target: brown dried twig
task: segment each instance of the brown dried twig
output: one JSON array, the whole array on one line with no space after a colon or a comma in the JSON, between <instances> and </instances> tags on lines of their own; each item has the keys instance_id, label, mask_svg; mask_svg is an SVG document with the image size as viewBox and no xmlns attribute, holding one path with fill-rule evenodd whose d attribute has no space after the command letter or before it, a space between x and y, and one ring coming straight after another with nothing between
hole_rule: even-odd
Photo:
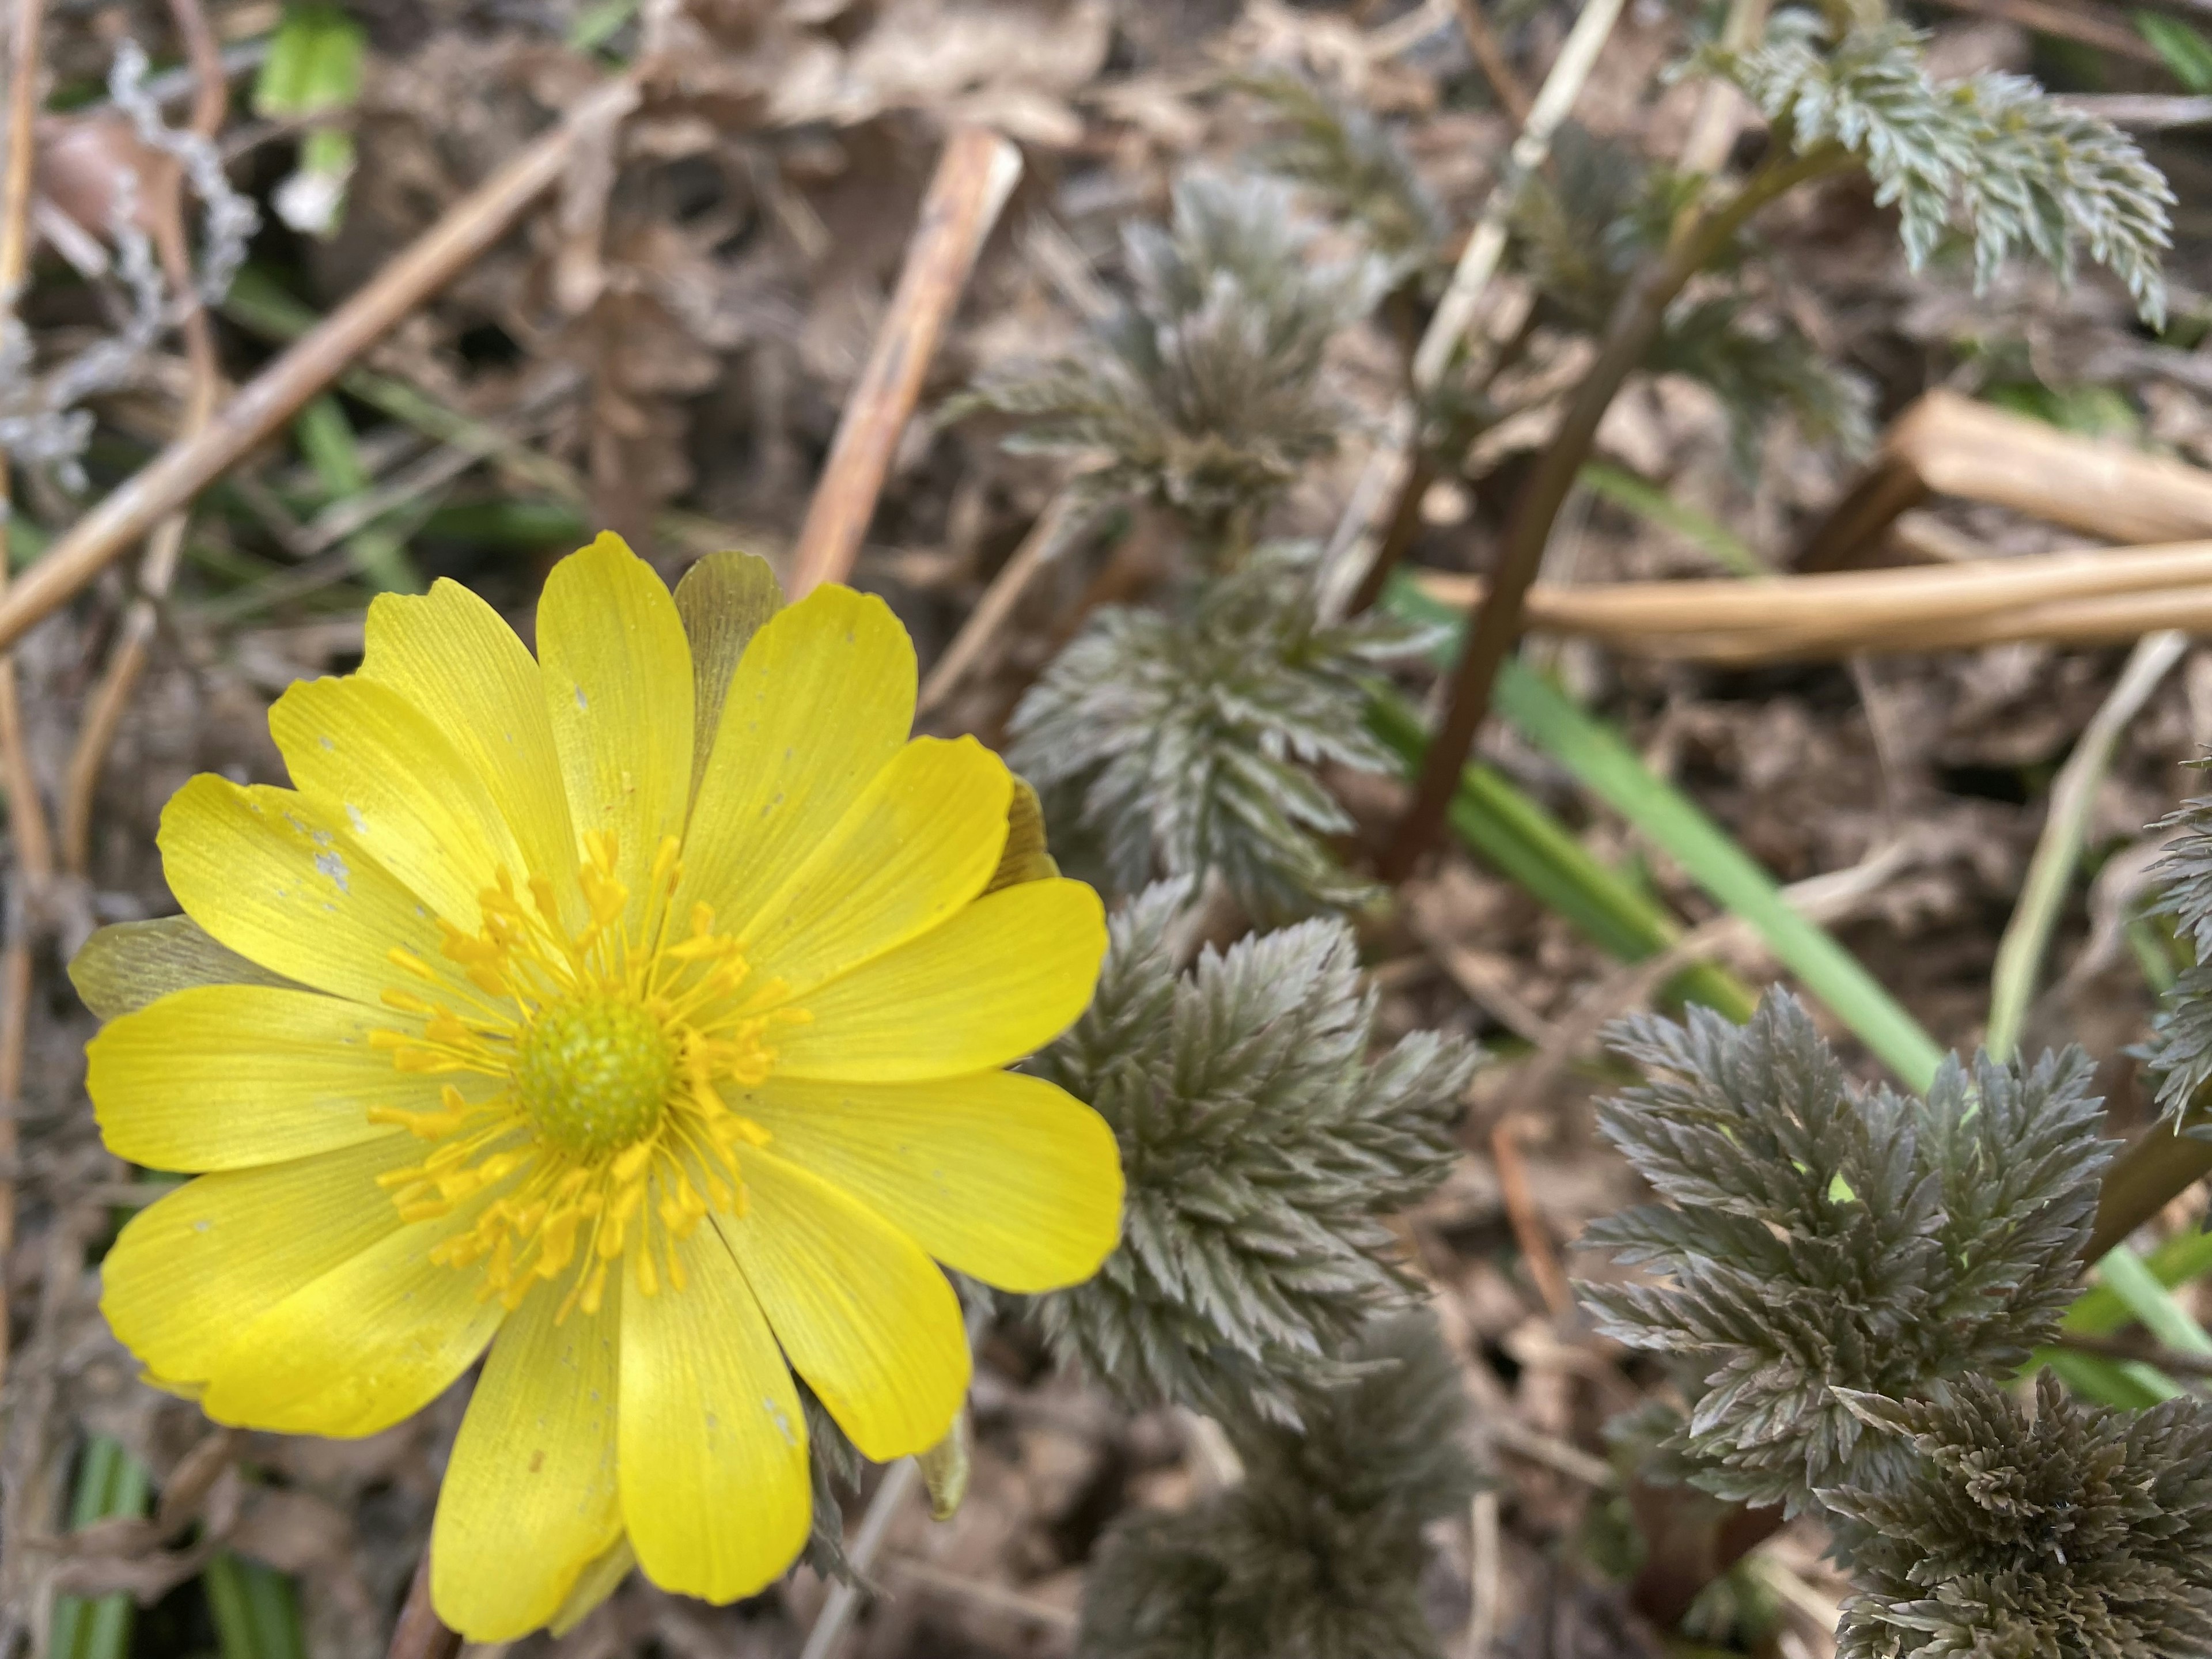
<instances>
[{"instance_id":1,"label":"brown dried twig","mask_svg":"<svg viewBox=\"0 0 2212 1659\"><path fill-rule=\"evenodd\" d=\"M796 545L789 587L795 597L848 574L938 345L966 287L975 260L1021 171L1020 153L1012 143L988 128L963 125L950 135L923 203L896 288L876 336L871 356L850 395Z\"/></svg>"},{"instance_id":2,"label":"brown dried twig","mask_svg":"<svg viewBox=\"0 0 2212 1659\"><path fill-rule=\"evenodd\" d=\"M1455 0L1455 8L1463 36L1474 59L1504 108L1518 127L1528 125L1532 108L1531 98L1508 60L1502 44L1483 11L1479 0Z\"/></svg>"},{"instance_id":3,"label":"brown dried twig","mask_svg":"<svg viewBox=\"0 0 2212 1659\"><path fill-rule=\"evenodd\" d=\"M628 109L639 95L634 80L614 79L572 106L562 120L459 203L346 302L232 397L198 434L178 440L60 538L35 568L0 601L0 650L14 644L27 629L68 601L101 570L251 451L326 386L397 322L498 241L525 209L563 174L578 134L605 121L610 109Z\"/></svg>"},{"instance_id":4,"label":"brown dried twig","mask_svg":"<svg viewBox=\"0 0 2212 1659\"><path fill-rule=\"evenodd\" d=\"M1006 623L1031 580L1082 526L1083 514L1076 499L1065 491L1055 496L992 580L981 598L921 685L916 712L925 715L939 707L961 684Z\"/></svg>"},{"instance_id":5,"label":"brown dried twig","mask_svg":"<svg viewBox=\"0 0 2212 1659\"><path fill-rule=\"evenodd\" d=\"M6 1373L9 1339L9 1310L5 1267L13 1251L16 1203L13 1176L32 985L31 939L34 914L53 875L52 841L24 738L15 666L11 654L0 654L0 784L6 791L14 867L0 947L0 1377ZM16 0L9 44L6 172L0 187L0 328L12 321L15 298L27 271L34 121L37 112L44 0ZM0 604L4 604L9 565L11 465L0 455Z\"/></svg>"},{"instance_id":6,"label":"brown dried twig","mask_svg":"<svg viewBox=\"0 0 2212 1659\"><path fill-rule=\"evenodd\" d=\"M1392 882L1404 879L1433 845L1488 707L1495 673L1522 629L1523 601L1541 563L1553 525L1592 449L1599 423L1628 377L1640 366L1659 333L1667 308L1686 285L1760 209L1798 184L1842 166L1845 155L1835 146L1823 146L1805 155L1778 154L1723 203L1697 211L1675 234L1665 253L1639 273L1622 295L1595 360L1568 401L1559 428L1536 462L1515 502L1497 562L1493 585L1471 628L1452 678L1449 704L1443 725L1428 750L1413 800L1382 863L1382 874Z\"/></svg>"}]
</instances>

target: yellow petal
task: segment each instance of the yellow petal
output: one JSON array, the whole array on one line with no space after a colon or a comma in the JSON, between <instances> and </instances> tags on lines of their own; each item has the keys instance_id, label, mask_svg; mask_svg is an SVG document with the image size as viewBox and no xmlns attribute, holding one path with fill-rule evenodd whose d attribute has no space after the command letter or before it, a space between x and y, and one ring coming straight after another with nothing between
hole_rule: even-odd
<instances>
[{"instance_id":1,"label":"yellow petal","mask_svg":"<svg viewBox=\"0 0 2212 1659\"><path fill-rule=\"evenodd\" d=\"M960 1310L949 1282L915 1243L842 1191L769 1152L754 1152L742 1158L748 1206L743 1217L718 1213L714 1220L732 1247L783 1350L863 1455L879 1462L922 1450L943 1439L964 1397L971 1364Z\"/></svg>"},{"instance_id":2,"label":"yellow petal","mask_svg":"<svg viewBox=\"0 0 2212 1659\"><path fill-rule=\"evenodd\" d=\"M465 763L442 732L397 691L379 683L354 676L295 683L270 710L270 729L297 789L331 817L345 823L357 843L438 913L472 933L481 926L477 896L495 884L502 868L524 891L530 873L514 835L477 771Z\"/></svg>"},{"instance_id":3,"label":"yellow petal","mask_svg":"<svg viewBox=\"0 0 2212 1659\"><path fill-rule=\"evenodd\" d=\"M71 982L87 1007L102 1020L112 1019L145 1006L175 990L211 984L250 984L286 986L293 983L222 945L188 916L177 915L146 921L117 923L98 928L85 941L68 966Z\"/></svg>"},{"instance_id":4,"label":"yellow petal","mask_svg":"<svg viewBox=\"0 0 2212 1659\"><path fill-rule=\"evenodd\" d=\"M395 1072L389 1053L368 1046L373 1029L420 1024L310 991L224 984L182 990L108 1024L88 1047L88 1088L108 1150L133 1163L174 1171L215 1170L278 1163L400 1132L368 1119L370 1106L389 1106L418 1113L439 1109L441 1079Z\"/></svg>"},{"instance_id":5,"label":"yellow petal","mask_svg":"<svg viewBox=\"0 0 2212 1659\"><path fill-rule=\"evenodd\" d=\"M658 574L611 532L557 563L547 580L538 611L538 638L546 703L575 830L580 836L611 831L618 840L617 876L630 890L633 920L646 906L648 875L664 838L683 836L692 769L694 685L689 648L673 599Z\"/></svg>"},{"instance_id":6,"label":"yellow petal","mask_svg":"<svg viewBox=\"0 0 2212 1659\"><path fill-rule=\"evenodd\" d=\"M501 1326L472 1395L440 1492L431 1544L433 1603L444 1622L473 1642L514 1640L545 1625L561 1610L578 1579L619 1538L621 1525L616 1460L620 1286L617 1280L598 1315L556 1319L565 1292L556 1286L538 1287Z\"/></svg>"},{"instance_id":7,"label":"yellow petal","mask_svg":"<svg viewBox=\"0 0 2212 1659\"><path fill-rule=\"evenodd\" d=\"M724 932L738 931L808 857L908 738L915 695L915 655L906 632L881 599L831 585L779 611L753 635L731 684L687 836L684 913L694 900L711 905Z\"/></svg>"},{"instance_id":8,"label":"yellow petal","mask_svg":"<svg viewBox=\"0 0 2212 1659\"><path fill-rule=\"evenodd\" d=\"M206 1381L229 1341L252 1317L400 1229L404 1224L376 1176L420 1161L422 1144L400 1134L287 1164L201 1176L146 1207L127 1223L101 1264L102 1310L117 1337L165 1384L186 1385Z\"/></svg>"},{"instance_id":9,"label":"yellow petal","mask_svg":"<svg viewBox=\"0 0 2212 1659\"><path fill-rule=\"evenodd\" d=\"M1012 780L1001 762L969 737L952 741L916 738L895 755L785 886L765 901L739 939L756 975L782 981L794 995L940 925L975 897L996 866L1005 836Z\"/></svg>"},{"instance_id":10,"label":"yellow petal","mask_svg":"<svg viewBox=\"0 0 2212 1659\"><path fill-rule=\"evenodd\" d=\"M1122 1179L1116 1139L1098 1114L1047 1081L1015 1073L990 1072L922 1084L843 1084L775 1079L744 1096L737 1108L771 1133L771 1151L850 1194L947 1266L1003 1290L1031 1294L1088 1279L1114 1247L1121 1224Z\"/></svg>"},{"instance_id":11,"label":"yellow petal","mask_svg":"<svg viewBox=\"0 0 2212 1659\"><path fill-rule=\"evenodd\" d=\"M325 813L294 792L265 786L241 787L211 774L191 779L164 807L159 836L165 878L185 910L219 942L253 961L306 985L376 1006L385 989L403 985L420 994L425 986L395 967L389 954L396 946L431 967L439 986L455 997L472 994L440 958L442 939L423 903Z\"/></svg>"},{"instance_id":12,"label":"yellow petal","mask_svg":"<svg viewBox=\"0 0 2212 1659\"><path fill-rule=\"evenodd\" d=\"M929 933L826 984L805 998L807 1023L782 1029L777 1036L779 1076L890 1082L955 1077L1002 1066L1041 1047L1074 1021L1090 1000L1106 943L1103 908L1092 890L1079 882L1057 878L1019 884L979 899Z\"/></svg>"},{"instance_id":13,"label":"yellow petal","mask_svg":"<svg viewBox=\"0 0 2212 1659\"><path fill-rule=\"evenodd\" d=\"M686 1283L647 1297L626 1285L622 1310L618 1461L623 1517L645 1574L661 1588L720 1603L757 1592L791 1565L809 1535L811 1497L805 1420L793 1381L758 1306L719 1233L705 1225L676 1243Z\"/></svg>"},{"instance_id":14,"label":"yellow petal","mask_svg":"<svg viewBox=\"0 0 2212 1659\"><path fill-rule=\"evenodd\" d=\"M479 1197L444 1218L404 1225L287 1296L246 1322L217 1356L200 1401L204 1412L218 1423L285 1432L350 1438L379 1432L427 1406L473 1364L497 1328L504 1311L499 1300L483 1297L483 1275L430 1261L429 1253L447 1238L473 1225L487 1200ZM296 1228L319 1225L310 1212L297 1212L290 1218Z\"/></svg>"},{"instance_id":15,"label":"yellow petal","mask_svg":"<svg viewBox=\"0 0 2212 1659\"><path fill-rule=\"evenodd\" d=\"M763 558L735 551L722 551L703 557L686 571L675 587L674 598L690 647L694 666L695 708L692 789L696 790L711 752L727 690L747 645L762 625L782 606L783 594L772 568Z\"/></svg>"},{"instance_id":16,"label":"yellow petal","mask_svg":"<svg viewBox=\"0 0 2212 1659\"><path fill-rule=\"evenodd\" d=\"M409 700L447 738L465 765L478 775L514 833L531 871L551 879L566 908L578 906L574 878L579 845L569 817L538 665L496 611L468 588L441 578L427 596L380 595L370 605L361 678L388 685Z\"/></svg>"}]
</instances>

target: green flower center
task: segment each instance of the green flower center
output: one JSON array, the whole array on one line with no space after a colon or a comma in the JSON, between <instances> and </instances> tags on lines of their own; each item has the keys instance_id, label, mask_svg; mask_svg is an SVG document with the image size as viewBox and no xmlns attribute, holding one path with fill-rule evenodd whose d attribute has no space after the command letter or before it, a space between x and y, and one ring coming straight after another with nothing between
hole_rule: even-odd
<instances>
[{"instance_id":1,"label":"green flower center","mask_svg":"<svg viewBox=\"0 0 2212 1659\"><path fill-rule=\"evenodd\" d=\"M619 995L588 994L544 1006L531 1020L517 1047L514 1072L515 1097L541 1138L559 1150L581 1158L605 1155L643 1139L656 1129L678 1077L677 1052L659 1019L635 1000Z\"/></svg>"}]
</instances>

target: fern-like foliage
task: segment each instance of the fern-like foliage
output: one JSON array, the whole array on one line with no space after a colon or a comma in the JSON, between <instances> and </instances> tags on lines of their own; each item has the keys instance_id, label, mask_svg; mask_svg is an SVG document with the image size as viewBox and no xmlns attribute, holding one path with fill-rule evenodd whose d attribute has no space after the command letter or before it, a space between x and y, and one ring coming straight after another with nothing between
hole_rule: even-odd
<instances>
[{"instance_id":1,"label":"fern-like foliage","mask_svg":"<svg viewBox=\"0 0 2212 1659\"><path fill-rule=\"evenodd\" d=\"M1801 1005L1776 993L1745 1028L1698 1009L1684 1026L1649 1016L1618 1027L1614 1046L1650 1079L1601 1109L1601 1130L1669 1204L1642 1206L1593 1224L1585 1241L1668 1271L1672 1284L1585 1286L1604 1330L1632 1346L1680 1354L1692 1364L1692 1408L1669 1446L1695 1464L1694 1483L1722 1498L1803 1510L1821 1489L1879 1490L1896 1474L1894 1444L1867 1432L1839 1390L1919 1399L1946 1378L2010 1373L2052 1332L2071 1297L2110 1146L2100 1138L2088 1060L2076 1050L2022 1067L1947 1062L1923 1103L1852 1085Z\"/></svg>"},{"instance_id":2,"label":"fern-like foliage","mask_svg":"<svg viewBox=\"0 0 2212 1659\"><path fill-rule=\"evenodd\" d=\"M2107 123L2054 102L2032 80L1994 72L1939 83L1924 70L1925 33L1887 19L1863 22L1838 32L1820 13L1794 8L1778 14L1760 46L1744 51L1709 48L1699 64L1731 77L1787 135L1800 155L1836 145L1859 159L1875 184L1879 201L1898 207L1907 257L1917 270L1957 226L1972 234L1978 285L1984 285L2014 253L2031 253L2070 279L2080 246L2123 281L2147 321L2162 324L2166 302L2160 257L2171 240L2172 189L2133 141Z\"/></svg>"},{"instance_id":3,"label":"fern-like foliage","mask_svg":"<svg viewBox=\"0 0 2212 1659\"><path fill-rule=\"evenodd\" d=\"M1163 883L1132 901L1116 918L1096 998L1081 1020L1034 1064L1040 1072L1100 1111L1119 1138L1127 1187L1123 1243L1093 1280L1042 1299L1040 1316L1054 1346L1133 1404L1174 1401L1220 1415L1297 1416L1301 1389L1346 1380L1341 1349L1372 1311L1401 1301L1408 1289L1382 1217L1404 1209L1441 1182L1455 1155L1450 1125L1477 1057L1470 1044L1431 1032L1413 1033L1370 1062L1373 993L1362 988L1354 939L1342 922L1318 920L1204 953L1191 973L1179 974L1170 935L1188 887Z\"/></svg>"},{"instance_id":4,"label":"fern-like foliage","mask_svg":"<svg viewBox=\"0 0 2212 1659\"><path fill-rule=\"evenodd\" d=\"M1100 842L1112 883L1132 892L1158 874L1199 878L1217 871L1250 914L1267 919L1359 902L1372 890L1334 860L1319 838L1349 831L1352 823L1310 771L1323 761L1364 772L1388 771L1395 763L1364 724L1367 686L1381 662L1419 653L1433 641L1431 630L1374 612L1332 624L1320 620L1310 547L1262 546L1237 572L1199 585L1182 608L1170 613L1120 607L1103 608L1026 695L1012 719L1009 763L1046 796L1054 823L1070 823Z\"/></svg>"},{"instance_id":5,"label":"fern-like foliage","mask_svg":"<svg viewBox=\"0 0 2212 1659\"><path fill-rule=\"evenodd\" d=\"M1665 245L1679 215L1693 196L1697 183L1568 125L1554 139L1554 168L1532 174L1516 198L1511 224L1522 263L1543 296L1543 316L1581 332L1601 334L1631 280ZM1698 295L1671 306L1645 364L1653 374L1678 374L1707 385L1728 414L1735 461L1747 474L1755 466L1757 448L1778 418L1789 417L1807 437L1860 450L1871 439L1866 388L1832 364L1787 316L1754 317L1742 278L1749 246L1741 235L1711 266Z\"/></svg>"},{"instance_id":6,"label":"fern-like foliage","mask_svg":"<svg viewBox=\"0 0 2212 1659\"><path fill-rule=\"evenodd\" d=\"M1844 1397L1864 1427L1901 1449L1903 1468L1894 1486L1874 1492L1851 1487L1824 1492L1856 1581L1838 1634L1838 1659L1906 1659L1933 1655L2054 1656L2060 1659L2196 1659L2212 1649L2212 1410L2195 1399L2177 1399L2136 1414L2073 1401L2048 1370L2039 1376L2033 1418L1988 1377L1964 1376L1933 1401L1908 1403L1858 1394Z\"/></svg>"},{"instance_id":7,"label":"fern-like foliage","mask_svg":"<svg viewBox=\"0 0 2212 1659\"><path fill-rule=\"evenodd\" d=\"M1416 1597L1426 1522L1461 1510L1476 1486L1476 1469L1462 1441L1467 1406L1453 1363L1426 1314L1376 1320L1353 1352L1363 1370L1356 1382L1312 1401L1303 1433L1232 1419L1228 1430L1247 1469L1243 1483L1178 1514L1127 1518L1108 1536L1087 1577L1078 1648L1081 1659L1434 1659L1439 1650Z\"/></svg>"},{"instance_id":8,"label":"fern-like foliage","mask_svg":"<svg viewBox=\"0 0 2212 1659\"><path fill-rule=\"evenodd\" d=\"M1278 180L1191 173L1176 185L1171 228L1139 223L1124 230L1125 258L1134 292L1081 351L1060 360L985 376L956 407L993 409L1015 419L1010 449L1077 454L1102 463L1085 480L1090 491L1150 498L1213 533L1273 498L1310 461L1331 451L1354 413L1322 384L1323 354L1335 331L1370 308L1386 277L1373 257L1319 264L1311 256L1316 228L1293 211L1290 186Z\"/></svg>"},{"instance_id":9,"label":"fern-like foliage","mask_svg":"<svg viewBox=\"0 0 2212 1659\"><path fill-rule=\"evenodd\" d=\"M2193 946L2195 963L2182 970L2165 995L2154 1020L2150 1067L2161 1077L2157 1102L2186 1132L2201 1138L2212 1138L2212 1125L2184 1122L2189 1107L2212 1079L2212 797L2191 799L2154 828L2177 831L2154 874L2162 878L2160 894L2153 908L2172 918L2177 933Z\"/></svg>"},{"instance_id":10,"label":"fern-like foliage","mask_svg":"<svg viewBox=\"0 0 2212 1659\"><path fill-rule=\"evenodd\" d=\"M1403 280L1436 264L1449 232L1443 211L1393 134L1366 107L1328 92L1302 76L1279 71L1238 76L1231 83L1261 100L1279 122L1280 132L1255 158L1261 166L1304 186L1325 203L1332 213L1358 227L1368 243L1385 261L1394 280Z\"/></svg>"}]
</instances>

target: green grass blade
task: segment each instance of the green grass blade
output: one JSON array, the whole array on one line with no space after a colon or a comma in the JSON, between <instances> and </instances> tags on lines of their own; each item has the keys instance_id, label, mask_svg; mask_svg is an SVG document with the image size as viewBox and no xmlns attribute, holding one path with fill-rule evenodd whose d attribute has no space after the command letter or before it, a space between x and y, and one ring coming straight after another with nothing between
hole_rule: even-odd
<instances>
[{"instance_id":1,"label":"green grass blade","mask_svg":"<svg viewBox=\"0 0 2212 1659\"><path fill-rule=\"evenodd\" d=\"M1533 744L1567 768L1586 787L1670 855L1714 900L1749 924L1783 964L1880 1059L1916 1091L1925 1091L1943 1056L1943 1050L1834 938L1791 907L1771 877L1688 799L1651 773L1626 742L1537 675L1510 659L1501 669L1495 696L1498 713Z\"/></svg>"},{"instance_id":2,"label":"green grass blade","mask_svg":"<svg viewBox=\"0 0 2212 1659\"><path fill-rule=\"evenodd\" d=\"M326 393L311 401L295 419L295 433L302 452L333 503L366 492L374 482L360 456L353 428L335 396ZM376 587L387 591L419 593L426 586L401 541L386 528L373 524L347 538L345 544L355 568Z\"/></svg>"},{"instance_id":3,"label":"green grass blade","mask_svg":"<svg viewBox=\"0 0 2212 1659\"><path fill-rule=\"evenodd\" d=\"M1509 659L1501 669L1493 695L1498 714L1666 853L1716 902L1751 925L1779 962L1911 1088L1925 1091L1944 1052L1834 938L1790 906L1773 878L1688 799L1650 771L1624 739L1522 665ZM1385 602L1400 615L1450 627L1437 653L1447 664L1455 655L1465 617L1423 596L1408 579L1395 580Z\"/></svg>"},{"instance_id":4,"label":"green grass blade","mask_svg":"<svg viewBox=\"0 0 2212 1659\"><path fill-rule=\"evenodd\" d=\"M1477 763L1465 768L1448 820L1469 848L1617 957L1626 962L1643 961L1667 949L1680 937L1681 928L1658 904L1591 854L1557 819L1492 769ZM1702 963L1685 970L1668 988L1673 1000L1706 1005L1739 1022L1747 1019L1756 1005L1756 994L1723 968ZM1381 690L1370 701L1370 728L1406 763L1409 771L1416 769L1427 747L1427 734L1415 709L1394 693Z\"/></svg>"},{"instance_id":5,"label":"green grass blade","mask_svg":"<svg viewBox=\"0 0 2212 1659\"><path fill-rule=\"evenodd\" d=\"M2097 1274L2103 1284L2115 1292L2130 1313L2160 1342L2178 1352L2203 1356L2212 1355L2212 1340L2142 1258L2124 1244L2109 1251L2098 1263Z\"/></svg>"},{"instance_id":6,"label":"green grass blade","mask_svg":"<svg viewBox=\"0 0 2212 1659\"><path fill-rule=\"evenodd\" d=\"M208 1564L203 1581L222 1659L307 1659L291 1580L270 1567L224 1551Z\"/></svg>"},{"instance_id":7,"label":"green grass blade","mask_svg":"<svg viewBox=\"0 0 2212 1659\"><path fill-rule=\"evenodd\" d=\"M106 1436L94 1436L87 1443L72 1496L70 1517L71 1530L79 1530L112 1516L144 1514L149 1486L147 1470L120 1443ZM58 1595L53 1607L48 1647L52 1659L127 1659L136 1612L130 1595L119 1591L94 1598Z\"/></svg>"},{"instance_id":8,"label":"green grass blade","mask_svg":"<svg viewBox=\"0 0 2212 1659\"><path fill-rule=\"evenodd\" d=\"M2139 33L2154 48L2175 77L2191 93L2201 94L2212 93L2212 41L2184 21L2147 11L2136 11L2133 20Z\"/></svg>"},{"instance_id":9,"label":"green grass blade","mask_svg":"<svg viewBox=\"0 0 2212 1659\"><path fill-rule=\"evenodd\" d=\"M1691 542L1733 574L1747 577L1762 577L1772 574L1750 545L1720 522L1673 499L1663 489L1633 473L1605 462L1593 461L1583 466L1577 480L1595 495Z\"/></svg>"},{"instance_id":10,"label":"green grass blade","mask_svg":"<svg viewBox=\"0 0 2212 1659\"><path fill-rule=\"evenodd\" d=\"M2075 1394L2120 1408L2136 1411L2175 1397L2184 1392L2170 1376L2142 1362L2120 1360L2069 1349L2043 1348L2033 1351L2025 1370L2027 1375L2047 1364Z\"/></svg>"},{"instance_id":11,"label":"green grass blade","mask_svg":"<svg viewBox=\"0 0 2212 1659\"><path fill-rule=\"evenodd\" d=\"M2191 1231L2165 1241L2143 1259L2145 1266L2160 1285L2172 1288L2212 1271L2212 1233ZM2072 1334L2099 1336L2110 1335L2123 1328L2133 1316L2126 1302L2110 1284L2098 1284L2083 1291L2069 1310L2063 1328Z\"/></svg>"}]
</instances>

